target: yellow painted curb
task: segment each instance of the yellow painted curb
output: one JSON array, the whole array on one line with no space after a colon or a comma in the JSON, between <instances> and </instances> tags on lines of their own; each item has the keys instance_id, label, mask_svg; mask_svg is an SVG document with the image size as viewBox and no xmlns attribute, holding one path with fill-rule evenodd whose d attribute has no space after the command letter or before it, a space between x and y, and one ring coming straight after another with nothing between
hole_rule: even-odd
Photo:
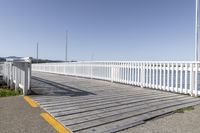
<instances>
[{"instance_id":1,"label":"yellow painted curb","mask_svg":"<svg viewBox=\"0 0 200 133\"><path fill-rule=\"evenodd\" d=\"M24 96L25 101L32 107L38 107L38 104L34 101L28 96Z\"/></svg>"},{"instance_id":2,"label":"yellow painted curb","mask_svg":"<svg viewBox=\"0 0 200 133\"><path fill-rule=\"evenodd\" d=\"M51 116L47 113L41 113L40 115L51 125L60 133L73 133L71 131L67 129L61 124Z\"/></svg>"}]
</instances>

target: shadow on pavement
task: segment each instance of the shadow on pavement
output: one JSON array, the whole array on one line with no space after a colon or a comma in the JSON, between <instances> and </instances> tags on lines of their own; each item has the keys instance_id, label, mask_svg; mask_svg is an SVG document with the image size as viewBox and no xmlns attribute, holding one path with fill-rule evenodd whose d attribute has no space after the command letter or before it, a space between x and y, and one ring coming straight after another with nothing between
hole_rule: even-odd
<instances>
[{"instance_id":1,"label":"shadow on pavement","mask_svg":"<svg viewBox=\"0 0 200 133\"><path fill-rule=\"evenodd\" d=\"M32 77L31 83L32 81L31 95L42 95L59 96L69 96L73 97L78 96L95 95L97 94L95 94L87 91L81 90L81 89L69 86L55 82L40 78L33 76Z\"/></svg>"}]
</instances>

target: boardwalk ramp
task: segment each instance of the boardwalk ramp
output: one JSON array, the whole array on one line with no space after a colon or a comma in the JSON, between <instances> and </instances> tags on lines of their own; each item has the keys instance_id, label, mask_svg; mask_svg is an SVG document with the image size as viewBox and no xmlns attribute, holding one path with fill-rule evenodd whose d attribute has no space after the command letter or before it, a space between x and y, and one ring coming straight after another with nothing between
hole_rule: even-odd
<instances>
[{"instance_id":1,"label":"boardwalk ramp","mask_svg":"<svg viewBox=\"0 0 200 133\"><path fill-rule=\"evenodd\" d=\"M169 113L181 108L196 105L200 103L200 99L184 95L161 91L145 88L141 88L132 86L113 83L105 81L83 78L62 75L47 73L37 72L33 72L32 77L32 88L33 94L31 97L45 110L57 120L64 126L70 130L75 133L111 133L116 132L139 125L150 119Z\"/></svg>"}]
</instances>

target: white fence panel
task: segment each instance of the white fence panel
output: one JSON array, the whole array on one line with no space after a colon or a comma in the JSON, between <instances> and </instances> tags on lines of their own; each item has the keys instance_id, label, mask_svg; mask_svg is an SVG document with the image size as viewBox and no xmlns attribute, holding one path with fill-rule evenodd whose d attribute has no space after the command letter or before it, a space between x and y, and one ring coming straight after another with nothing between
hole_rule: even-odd
<instances>
[{"instance_id":1,"label":"white fence panel","mask_svg":"<svg viewBox=\"0 0 200 133\"><path fill-rule=\"evenodd\" d=\"M46 72L76 76L105 80L138 86L151 88L168 91L193 95L196 96L200 95L200 89L198 85L198 77L200 69L199 67L200 63L198 62L182 62L178 61L174 62L160 61L95 61L91 62L83 62L61 63L53 63L33 64L32 67L33 71L37 71Z\"/></svg>"},{"instance_id":2,"label":"white fence panel","mask_svg":"<svg viewBox=\"0 0 200 133\"><path fill-rule=\"evenodd\" d=\"M3 72L2 70L3 78L4 80L7 85L12 88L15 88L16 92L20 87L23 91L23 94L26 95L30 92L31 84L31 62L29 58L24 58L22 59L12 59L0 65L2 67L3 65Z\"/></svg>"}]
</instances>

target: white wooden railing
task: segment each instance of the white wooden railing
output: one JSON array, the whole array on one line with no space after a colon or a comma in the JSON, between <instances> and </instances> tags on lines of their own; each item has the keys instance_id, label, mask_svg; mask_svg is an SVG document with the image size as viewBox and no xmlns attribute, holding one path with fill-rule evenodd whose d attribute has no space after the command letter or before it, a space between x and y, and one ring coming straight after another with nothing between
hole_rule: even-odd
<instances>
[{"instance_id":1,"label":"white wooden railing","mask_svg":"<svg viewBox=\"0 0 200 133\"><path fill-rule=\"evenodd\" d=\"M92 62L85 62L63 63L56 63L32 64L32 70L35 71L48 72L52 73L68 75L99 79L126 84L157 89L174 92L186 94L190 94L192 96L200 96L200 89L198 85L198 74L200 70L199 66L200 64L199 62L173 61L175 62L169 61L94 61Z\"/></svg>"},{"instance_id":2,"label":"white wooden railing","mask_svg":"<svg viewBox=\"0 0 200 133\"><path fill-rule=\"evenodd\" d=\"M12 88L16 88L15 89L17 92L20 87L23 91L23 94L26 95L30 92L30 88L31 74L31 59L29 58L18 58L14 59L7 59L7 61L1 64L0 65L1 68L3 68L1 72L3 76L3 79L8 86Z\"/></svg>"},{"instance_id":3,"label":"white wooden railing","mask_svg":"<svg viewBox=\"0 0 200 133\"><path fill-rule=\"evenodd\" d=\"M4 74L3 73L3 64L5 63L0 63L0 75Z\"/></svg>"}]
</instances>

